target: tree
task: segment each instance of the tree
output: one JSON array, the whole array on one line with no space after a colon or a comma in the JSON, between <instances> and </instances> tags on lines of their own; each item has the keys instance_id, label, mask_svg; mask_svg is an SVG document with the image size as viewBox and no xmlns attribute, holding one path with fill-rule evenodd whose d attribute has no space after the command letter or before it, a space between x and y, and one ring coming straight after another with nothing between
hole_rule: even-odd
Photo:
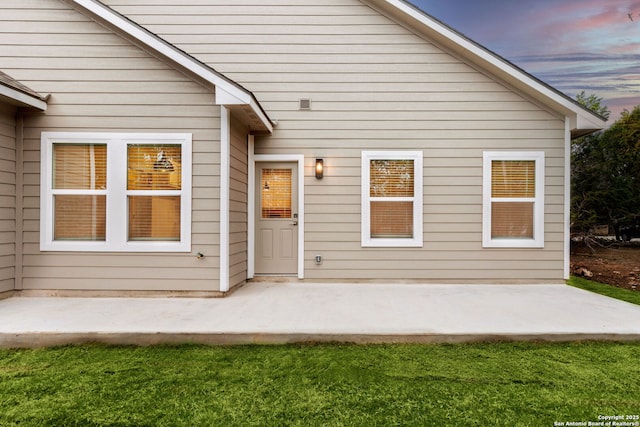
<instances>
[{"instance_id":1,"label":"tree","mask_svg":"<svg viewBox=\"0 0 640 427\"><path fill-rule=\"evenodd\" d=\"M640 214L640 140L640 106L636 106L632 112L625 111L620 118L607 130L578 139L572 145L572 231L577 232L586 232L595 225L602 224L615 225L619 221L631 218ZM601 104L601 99L592 95L587 98L583 91L578 100L599 113L609 113Z\"/></svg>"},{"instance_id":2,"label":"tree","mask_svg":"<svg viewBox=\"0 0 640 427\"><path fill-rule=\"evenodd\" d=\"M594 199L599 199L598 192L600 173L597 168L602 165L601 159L595 160L595 156L600 155L600 150L597 148L601 137L601 131L571 141L571 181L572 185L571 192L571 228L573 232L584 233L598 223L598 216L594 207ZM594 94L587 96L584 90L576 96L577 102L607 119L610 117L610 111L603 103L601 98Z\"/></svg>"},{"instance_id":3,"label":"tree","mask_svg":"<svg viewBox=\"0 0 640 427\"><path fill-rule=\"evenodd\" d=\"M580 92L576 97L577 102L594 112L602 116L608 120L610 116L610 111L608 107L603 104L603 98L599 97L594 94L587 96L585 91Z\"/></svg>"}]
</instances>

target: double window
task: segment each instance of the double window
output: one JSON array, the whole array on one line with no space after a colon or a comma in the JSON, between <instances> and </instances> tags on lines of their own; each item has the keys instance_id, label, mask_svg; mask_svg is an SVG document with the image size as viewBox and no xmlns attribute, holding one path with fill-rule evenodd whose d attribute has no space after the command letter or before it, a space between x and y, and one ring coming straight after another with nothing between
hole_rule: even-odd
<instances>
[{"instance_id":1,"label":"double window","mask_svg":"<svg viewBox=\"0 0 640 427\"><path fill-rule=\"evenodd\" d=\"M150 134L64 133L44 132L41 138L41 249L58 251L189 251L191 230L191 134Z\"/></svg>"},{"instance_id":2,"label":"double window","mask_svg":"<svg viewBox=\"0 0 640 427\"><path fill-rule=\"evenodd\" d=\"M484 152L484 159L483 242L483 247L521 247L540 248L544 247L544 152Z\"/></svg>"},{"instance_id":3,"label":"double window","mask_svg":"<svg viewBox=\"0 0 640 427\"><path fill-rule=\"evenodd\" d=\"M364 151L362 155L362 247L422 247L423 243L422 228L422 173L423 153L419 151L392 151L384 152Z\"/></svg>"}]
</instances>

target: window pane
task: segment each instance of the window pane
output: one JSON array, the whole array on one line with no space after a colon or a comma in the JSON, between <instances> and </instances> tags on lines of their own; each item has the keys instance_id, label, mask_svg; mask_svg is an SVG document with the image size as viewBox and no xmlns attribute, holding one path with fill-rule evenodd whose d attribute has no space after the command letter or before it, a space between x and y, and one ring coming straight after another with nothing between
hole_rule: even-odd
<instances>
[{"instance_id":1,"label":"window pane","mask_svg":"<svg viewBox=\"0 0 640 427\"><path fill-rule=\"evenodd\" d=\"M129 231L128 233L130 241L151 240L180 240L180 196L128 196L129 212Z\"/></svg>"},{"instance_id":2,"label":"window pane","mask_svg":"<svg viewBox=\"0 0 640 427\"><path fill-rule=\"evenodd\" d=\"M162 144L154 145L135 145L131 144L127 146L128 166L128 190L177 190L181 189L181 172L182 166L181 149L181 145L177 144L173 145Z\"/></svg>"},{"instance_id":3,"label":"window pane","mask_svg":"<svg viewBox=\"0 0 640 427\"><path fill-rule=\"evenodd\" d=\"M261 204L262 218L267 219L272 218L290 219L292 209L292 169L262 169L261 184Z\"/></svg>"},{"instance_id":4,"label":"window pane","mask_svg":"<svg viewBox=\"0 0 640 427\"><path fill-rule=\"evenodd\" d=\"M494 160L492 163L492 197L499 198L531 198L535 197L535 160L525 161L514 161Z\"/></svg>"},{"instance_id":5,"label":"window pane","mask_svg":"<svg viewBox=\"0 0 640 427\"><path fill-rule=\"evenodd\" d=\"M407 202L371 201L371 238L413 238L413 202Z\"/></svg>"},{"instance_id":6,"label":"window pane","mask_svg":"<svg viewBox=\"0 0 640 427\"><path fill-rule=\"evenodd\" d=\"M517 238L530 239L534 238L534 203L530 202L492 202L492 238Z\"/></svg>"},{"instance_id":7,"label":"window pane","mask_svg":"<svg viewBox=\"0 0 640 427\"><path fill-rule=\"evenodd\" d=\"M106 219L106 196L102 195L56 195L54 198L54 240L80 240L105 241Z\"/></svg>"},{"instance_id":8,"label":"window pane","mask_svg":"<svg viewBox=\"0 0 640 427\"><path fill-rule=\"evenodd\" d=\"M84 189L93 190L106 188L106 145L88 144L53 144L53 159L54 163L53 174L53 189Z\"/></svg>"},{"instance_id":9,"label":"window pane","mask_svg":"<svg viewBox=\"0 0 640 427\"><path fill-rule=\"evenodd\" d=\"M414 197L414 160L370 160L370 197Z\"/></svg>"}]
</instances>

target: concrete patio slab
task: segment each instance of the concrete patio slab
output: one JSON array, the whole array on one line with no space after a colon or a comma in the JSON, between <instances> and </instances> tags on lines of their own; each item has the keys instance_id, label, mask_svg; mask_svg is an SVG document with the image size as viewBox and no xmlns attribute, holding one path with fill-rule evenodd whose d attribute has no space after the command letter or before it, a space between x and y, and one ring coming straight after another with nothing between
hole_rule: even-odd
<instances>
[{"instance_id":1,"label":"concrete patio slab","mask_svg":"<svg viewBox=\"0 0 640 427\"><path fill-rule=\"evenodd\" d=\"M613 299L564 285L457 285L294 283L251 283L226 298L217 299L167 298L94 298L16 297L0 301L0 347L32 347L91 342L146 345L164 343L242 344L254 343L325 342L329 341L362 343L403 342L430 343L499 340L534 340L557 341L592 340L640 340L640 306Z\"/></svg>"}]
</instances>

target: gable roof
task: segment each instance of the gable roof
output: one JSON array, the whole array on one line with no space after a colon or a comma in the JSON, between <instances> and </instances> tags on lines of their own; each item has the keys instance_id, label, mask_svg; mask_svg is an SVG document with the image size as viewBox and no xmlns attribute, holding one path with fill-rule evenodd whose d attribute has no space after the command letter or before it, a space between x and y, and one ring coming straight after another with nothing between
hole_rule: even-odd
<instances>
[{"instance_id":1,"label":"gable roof","mask_svg":"<svg viewBox=\"0 0 640 427\"><path fill-rule=\"evenodd\" d=\"M47 103L46 98L1 71L0 72L0 101L4 101L12 105L34 108L44 112L47 108Z\"/></svg>"},{"instance_id":2,"label":"gable roof","mask_svg":"<svg viewBox=\"0 0 640 427\"><path fill-rule=\"evenodd\" d=\"M581 105L571 98L535 77L493 52L473 41L405 0L360 0L364 3L404 26L486 71L535 100L568 118L572 139L604 128L606 119ZM193 78L215 90L217 104L226 106L250 124L252 133L272 133L274 125L252 92L192 56L97 0L64 0L80 11L124 36L154 55L163 59Z\"/></svg>"},{"instance_id":3,"label":"gable roof","mask_svg":"<svg viewBox=\"0 0 640 427\"><path fill-rule=\"evenodd\" d=\"M180 49L97 0L64 0L78 10L122 35L155 56L161 58L186 74L214 90L215 94L216 104L225 106L250 125L252 133L273 133L273 124L264 110L252 92Z\"/></svg>"},{"instance_id":4,"label":"gable roof","mask_svg":"<svg viewBox=\"0 0 640 427\"><path fill-rule=\"evenodd\" d=\"M569 118L572 139L604 128L606 122L605 118L584 107L568 96L526 72L502 57L475 42L413 5L404 0L362 0L363 2L408 28L417 34L429 39L444 48L471 62L536 100Z\"/></svg>"}]
</instances>

